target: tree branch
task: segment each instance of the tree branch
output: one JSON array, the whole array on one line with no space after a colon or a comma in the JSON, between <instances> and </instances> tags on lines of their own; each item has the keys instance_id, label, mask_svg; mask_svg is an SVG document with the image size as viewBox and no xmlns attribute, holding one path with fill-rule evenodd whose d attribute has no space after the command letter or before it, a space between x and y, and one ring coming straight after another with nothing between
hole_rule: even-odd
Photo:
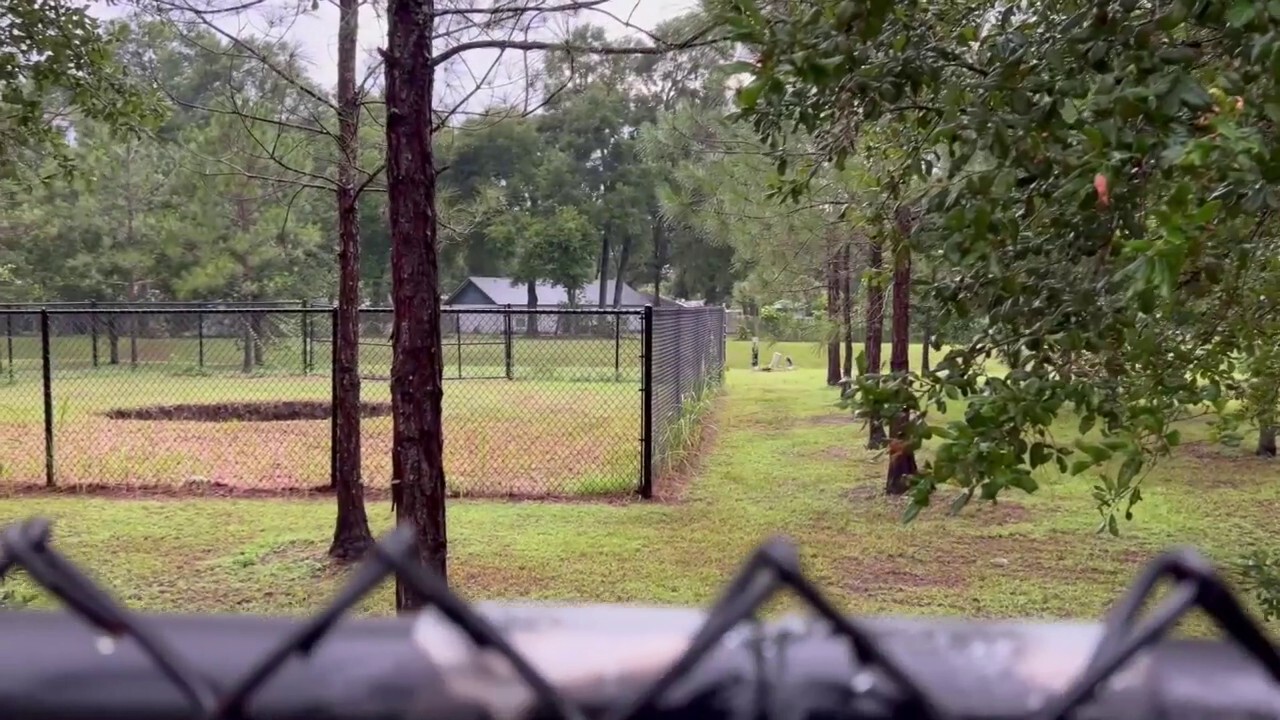
<instances>
[{"instance_id":1,"label":"tree branch","mask_svg":"<svg viewBox=\"0 0 1280 720\"><path fill-rule=\"evenodd\" d=\"M556 51L574 54L615 55L660 55L675 51L719 43L723 38L704 38L711 30L713 26L708 26L681 43L669 44L664 42L654 45L623 46L609 45L577 45L565 42L501 39L484 39L460 43L439 52L431 61L432 67L437 67L452 58L469 51L481 49L490 49L513 50L524 52L541 51Z\"/></svg>"}]
</instances>

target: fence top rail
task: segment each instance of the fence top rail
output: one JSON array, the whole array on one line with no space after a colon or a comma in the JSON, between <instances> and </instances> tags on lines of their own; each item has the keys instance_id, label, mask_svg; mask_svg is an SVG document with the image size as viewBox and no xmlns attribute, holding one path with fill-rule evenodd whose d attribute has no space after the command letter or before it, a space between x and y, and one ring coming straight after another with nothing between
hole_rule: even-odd
<instances>
[{"instance_id":1,"label":"fence top rail","mask_svg":"<svg viewBox=\"0 0 1280 720\"><path fill-rule=\"evenodd\" d=\"M9 315L31 316L46 313L51 316L104 315L239 315L247 313L304 314L326 315L335 312L336 308L332 306L291 307L269 306L203 307L129 307L125 308L105 307L88 308L47 306L18 309L0 306L0 316ZM639 316L643 314L643 308L541 308L534 310L523 306L475 307L443 306L441 310L442 315L519 315L624 316ZM395 309L388 307L362 307L358 310L362 314L392 314Z\"/></svg>"},{"instance_id":2,"label":"fence top rail","mask_svg":"<svg viewBox=\"0 0 1280 720\"><path fill-rule=\"evenodd\" d=\"M46 313L50 316L70 316L187 315L240 315L248 313L303 314L325 315L334 312L332 307L279 307L247 306L245 307L161 307L144 309L138 308L78 308L41 307L19 310L0 307L0 316L30 316Z\"/></svg>"},{"instance_id":3,"label":"fence top rail","mask_svg":"<svg viewBox=\"0 0 1280 720\"><path fill-rule=\"evenodd\" d=\"M668 304L654 306L654 312L685 312L689 313L704 312L727 312L726 308L718 305L690 306Z\"/></svg>"},{"instance_id":4,"label":"fence top rail","mask_svg":"<svg viewBox=\"0 0 1280 720\"><path fill-rule=\"evenodd\" d=\"M539 307L535 309L520 305L502 306L442 306L442 314L455 314L504 315L508 314L525 315L570 315L593 316L641 316L644 311L643 307L605 308L596 307L578 308L547 308ZM377 310L391 312L391 308L381 309Z\"/></svg>"},{"instance_id":5,"label":"fence top rail","mask_svg":"<svg viewBox=\"0 0 1280 720\"><path fill-rule=\"evenodd\" d=\"M300 307L309 305L308 301L165 301L143 302L119 301L50 301L41 303L0 303L0 309L38 311L44 308L63 308L67 309L86 308L119 309L175 308L226 307Z\"/></svg>"}]
</instances>

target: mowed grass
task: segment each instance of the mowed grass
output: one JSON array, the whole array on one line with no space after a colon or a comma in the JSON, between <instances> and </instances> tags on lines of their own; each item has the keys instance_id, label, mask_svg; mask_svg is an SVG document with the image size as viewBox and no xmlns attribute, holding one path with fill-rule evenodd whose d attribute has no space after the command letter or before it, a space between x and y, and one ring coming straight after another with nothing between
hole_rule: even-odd
<instances>
[{"instance_id":1,"label":"mowed grass","mask_svg":"<svg viewBox=\"0 0 1280 720\"><path fill-rule=\"evenodd\" d=\"M864 449L864 430L834 405L837 393L825 385L820 356L806 345L785 346L801 369L779 373L749 372L746 345L732 345L725 392L712 416L709 446L688 472L679 502L604 505L464 500L449 505L451 583L470 599L533 599L702 605L710 601L750 550L769 535L785 534L798 543L806 570L849 612L982 617L1097 618L1157 551L1175 544L1194 544L1225 566L1253 547L1274 544L1270 528L1280 505L1280 465L1207 444L1200 424L1183 428L1189 444L1148 478L1147 493L1119 538L1093 533L1097 520L1087 480L1042 473L1038 493L1008 495L996 506L975 503L953 518L944 512L951 490L911 525L901 524L902 503L881 496L885 459ZM55 518L55 542L133 606L153 610L301 613L319 606L348 571L330 566L324 556L334 514L329 502L268 500L118 500L66 497L0 499L0 521L39 514ZM373 503L369 514L378 532L388 530L393 516L386 503ZM385 587L363 605L367 612L390 613L391 592ZM26 600L32 589L21 583L12 590Z\"/></svg>"},{"instance_id":2,"label":"mowed grass","mask_svg":"<svg viewBox=\"0 0 1280 720\"><path fill-rule=\"evenodd\" d=\"M620 379L639 381L642 346L640 333L623 328L616 336L602 337L513 334L509 343L500 335L464 333L442 335L442 356L445 378L504 378L534 380L613 381ZM238 373L245 365L242 339L231 337L174 337L137 338L136 356L128 338L121 337L114 365L105 337L99 337L95 362L93 338L86 334L53 336L50 341L50 364L55 377L144 371L189 375ZM253 368L254 375L327 375L332 365L332 343L327 335L313 331L312 341L305 341L299 328L287 327L296 333L276 334L263 343L261 363ZM32 379L38 382L42 369L42 348L39 336L25 335L12 338L12 364L6 338L0 337L0 383L8 380L11 366L15 380ZM389 376L393 351L388 337L365 335L360 340L360 364L363 375L375 377Z\"/></svg>"},{"instance_id":3,"label":"mowed grass","mask_svg":"<svg viewBox=\"0 0 1280 720\"><path fill-rule=\"evenodd\" d=\"M206 371L197 372L184 363L191 344L185 340L155 341L139 354L138 368L130 367L126 341L122 341L122 366L76 367L54 373L52 396L56 483L61 486L107 486L125 488L224 487L241 490L305 490L325 485L329 479L331 426L327 419L272 422L206 422L109 419L106 410L178 404L268 403L294 401L328 402L332 392L327 363L304 375L300 366L282 369L269 364L284 355L278 346L268 348L268 365L248 375L214 360L238 353L231 339L206 340ZM628 494L639 486L641 403L636 358L623 368L625 341L616 347L612 339L548 339L514 344L511 381L505 378L500 345L498 366L481 365L482 356L463 356L464 380L446 376L445 428L451 490L458 495L586 496ZM0 490L45 483L43 384L27 364L17 366L13 383L0 372ZM392 424L388 416L362 422L363 477L367 487L389 487ZM389 387L370 358L365 358L362 399L367 402L389 402ZM81 361L91 356L84 338L61 338L54 356ZM463 345L475 353L491 352L492 345ZM388 349L376 346L361 349L375 355Z\"/></svg>"}]
</instances>

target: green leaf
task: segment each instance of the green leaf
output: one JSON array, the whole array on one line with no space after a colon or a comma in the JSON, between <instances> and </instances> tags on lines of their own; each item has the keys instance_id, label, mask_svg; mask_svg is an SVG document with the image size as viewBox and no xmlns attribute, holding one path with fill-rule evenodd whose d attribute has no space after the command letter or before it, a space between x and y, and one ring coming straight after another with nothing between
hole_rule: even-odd
<instances>
[{"instance_id":1,"label":"green leaf","mask_svg":"<svg viewBox=\"0 0 1280 720\"><path fill-rule=\"evenodd\" d=\"M1230 26L1239 28L1249 24L1255 17L1257 8L1253 0L1235 0L1231 7L1227 10L1226 19Z\"/></svg>"},{"instance_id":2,"label":"green leaf","mask_svg":"<svg viewBox=\"0 0 1280 720\"><path fill-rule=\"evenodd\" d=\"M1059 101L1059 106L1060 112L1064 121L1069 124L1074 124L1079 117L1079 114L1073 101L1069 98L1064 98Z\"/></svg>"},{"instance_id":3,"label":"green leaf","mask_svg":"<svg viewBox=\"0 0 1280 720\"><path fill-rule=\"evenodd\" d=\"M951 440L955 439L956 435L952 429L943 425L928 425L928 432L937 437L944 439Z\"/></svg>"},{"instance_id":4,"label":"green leaf","mask_svg":"<svg viewBox=\"0 0 1280 720\"><path fill-rule=\"evenodd\" d=\"M735 61L721 65L721 69L727 74L755 73L758 68L754 63L746 61Z\"/></svg>"},{"instance_id":5,"label":"green leaf","mask_svg":"<svg viewBox=\"0 0 1280 720\"><path fill-rule=\"evenodd\" d=\"M736 95L736 100L739 107L745 109L749 109L755 107L768 81L765 77L757 77L749 83L740 88Z\"/></svg>"},{"instance_id":6,"label":"green leaf","mask_svg":"<svg viewBox=\"0 0 1280 720\"><path fill-rule=\"evenodd\" d=\"M949 512L950 515L958 515L963 508L968 504L972 496L970 492L962 492L954 499L950 505Z\"/></svg>"},{"instance_id":7,"label":"green leaf","mask_svg":"<svg viewBox=\"0 0 1280 720\"><path fill-rule=\"evenodd\" d=\"M1198 82L1188 76L1181 81L1179 95L1183 103L1189 108L1195 111L1204 111L1213 107L1213 99Z\"/></svg>"},{"instance_id":8,"label":"green leaf","mask_svg":"<svg viewBox=\"0 0 1280 720\"><path fill-rule=\"evenodd\" d=\"M853 23L858 11L858 2L855 0L846 0L836 8L836 27L842 31L847 31Z\"/></svg>"},{"instance_id":9,"label":"green leaf","mask_svg":"<svg viewBox=\"0 0 1280 720\"><path fill-rule=\"evenodd\" d=\"M1116 476L1116 484L1118 488L1123 489L1128 488L1133 479L1137 476L1143 465L1143 460L1141 455L1135 453L1128 456L1122 464Z\"/></svg>"},{"instance_id":10,"label":"green leaf","mask_svg":"<svg viewBox=\"0 0 1280 720\"><path fill-rule=\"evenodd\" d=\"M1050 461L1051 454L1048 447L1044 444L1040 442L1036 442L1031 445L1029 453L1029 463L1031 468L1034 469L1046 464Z\"/></svg>"},{"instance_id":11,"label":"green leaf","mask_svg":"<svg viewBox=\"0 0 1280 720\"><path fill-rule=\"evenodd\" d=\"M1108 515L1107 526L1107 531L1114 537L1119 537L1119 530L1115 514Z\"/></svg>"},{"instance_id":12,"label":"green leaf","mask_svg":"<svg viewBox=\"0 0 1280 720\"><path fill-rule=\"evenodd\" d=\"M1079 475L1084 472L1095 466L1096 463L1089 460L1078 460L1071 464L1070 474L1074 476Z\"/></svg>"},{"instance_id":13,"label":"green leaf","mask_svg":"<svg viewBox=\"0 0 1280 720\"><path fill-rule=\"evenodd\" d=\"M1021 472L1023 473L1015 472L1008 482L1011 487L1015 487L1022 490L1027 493L1033 493L1038 489L1038 485L1029 473Z\"/></svg>"},{"instance_id":14,"label":"green leaf","mask_svg":"<svg viewBox=\"0 0 1280 720\"><path fill-rule=\"evenodd\" d=\"M1077 442L1077 447L1091 458L1095 465L1105 462L1111 458L1113 454L1112 450L1100 444L1093 443Z\"/></svg>"},{"instance_id":15,"label":"green leaf","mask_svg":"<svg viewBox=\"0 0 1280 720\"><path fill-rule=\"evenodd\" d=\"M1201 224L1208 223L1214 219L1222 205L1221 200L1212 200L1203 205L1193 214L1191 219L1194 223Z\"/></svg>"},{"instance_id":16,"label":"green leaf","mask_svg":"<svg viewBox=\"0 0 1280 720\"><path fill-rule=\"evenodd\" d=\"M1092 430L1096 422L1096 416L1091 413L1089 413L1082 416L1078 425L1078 433L1081 435L1086 435Z\"/></svg>"},{"instance_id":17,"label":"green leaf","mask_svg":"<svg viewBox=\"0 0 1280 720\"><path fill-rule=\"evenodd\" d=\"M904 511L902 520L904 524L909 523L916 519L922 509L922 505L913 502L908 504Z\"/></svg>"}]
</instances>

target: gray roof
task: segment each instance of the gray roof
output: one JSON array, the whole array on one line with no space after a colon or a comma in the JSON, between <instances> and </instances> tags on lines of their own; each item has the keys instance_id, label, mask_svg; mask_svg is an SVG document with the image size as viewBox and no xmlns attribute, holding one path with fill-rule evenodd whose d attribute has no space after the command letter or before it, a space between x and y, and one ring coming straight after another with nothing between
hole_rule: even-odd
<instances>
[{"instance_id":1,"label":"gray roof","mask_svg":"<svg viewBox=\"0 0 1280 720\"><path fill-rule=\"evenodd\" d=\"M470 283L491 299L493 304L520 306L528 303L527 285L523 283L514 283L510 278L471 276L453 293L445 303L447 305L453 304L453 300ZM568 304L568 293L562 286L541 282L537 286L538 305L543 306L559 306ZM577 294L578 305L586 307L597 304L599 296L599 281L592 281L584 286ZM621 306L642 306L649 303L648 298L622 282ZM615 280L608 280L606 284L606 303L612 306Z\"/></svg>"}]
</instances>

